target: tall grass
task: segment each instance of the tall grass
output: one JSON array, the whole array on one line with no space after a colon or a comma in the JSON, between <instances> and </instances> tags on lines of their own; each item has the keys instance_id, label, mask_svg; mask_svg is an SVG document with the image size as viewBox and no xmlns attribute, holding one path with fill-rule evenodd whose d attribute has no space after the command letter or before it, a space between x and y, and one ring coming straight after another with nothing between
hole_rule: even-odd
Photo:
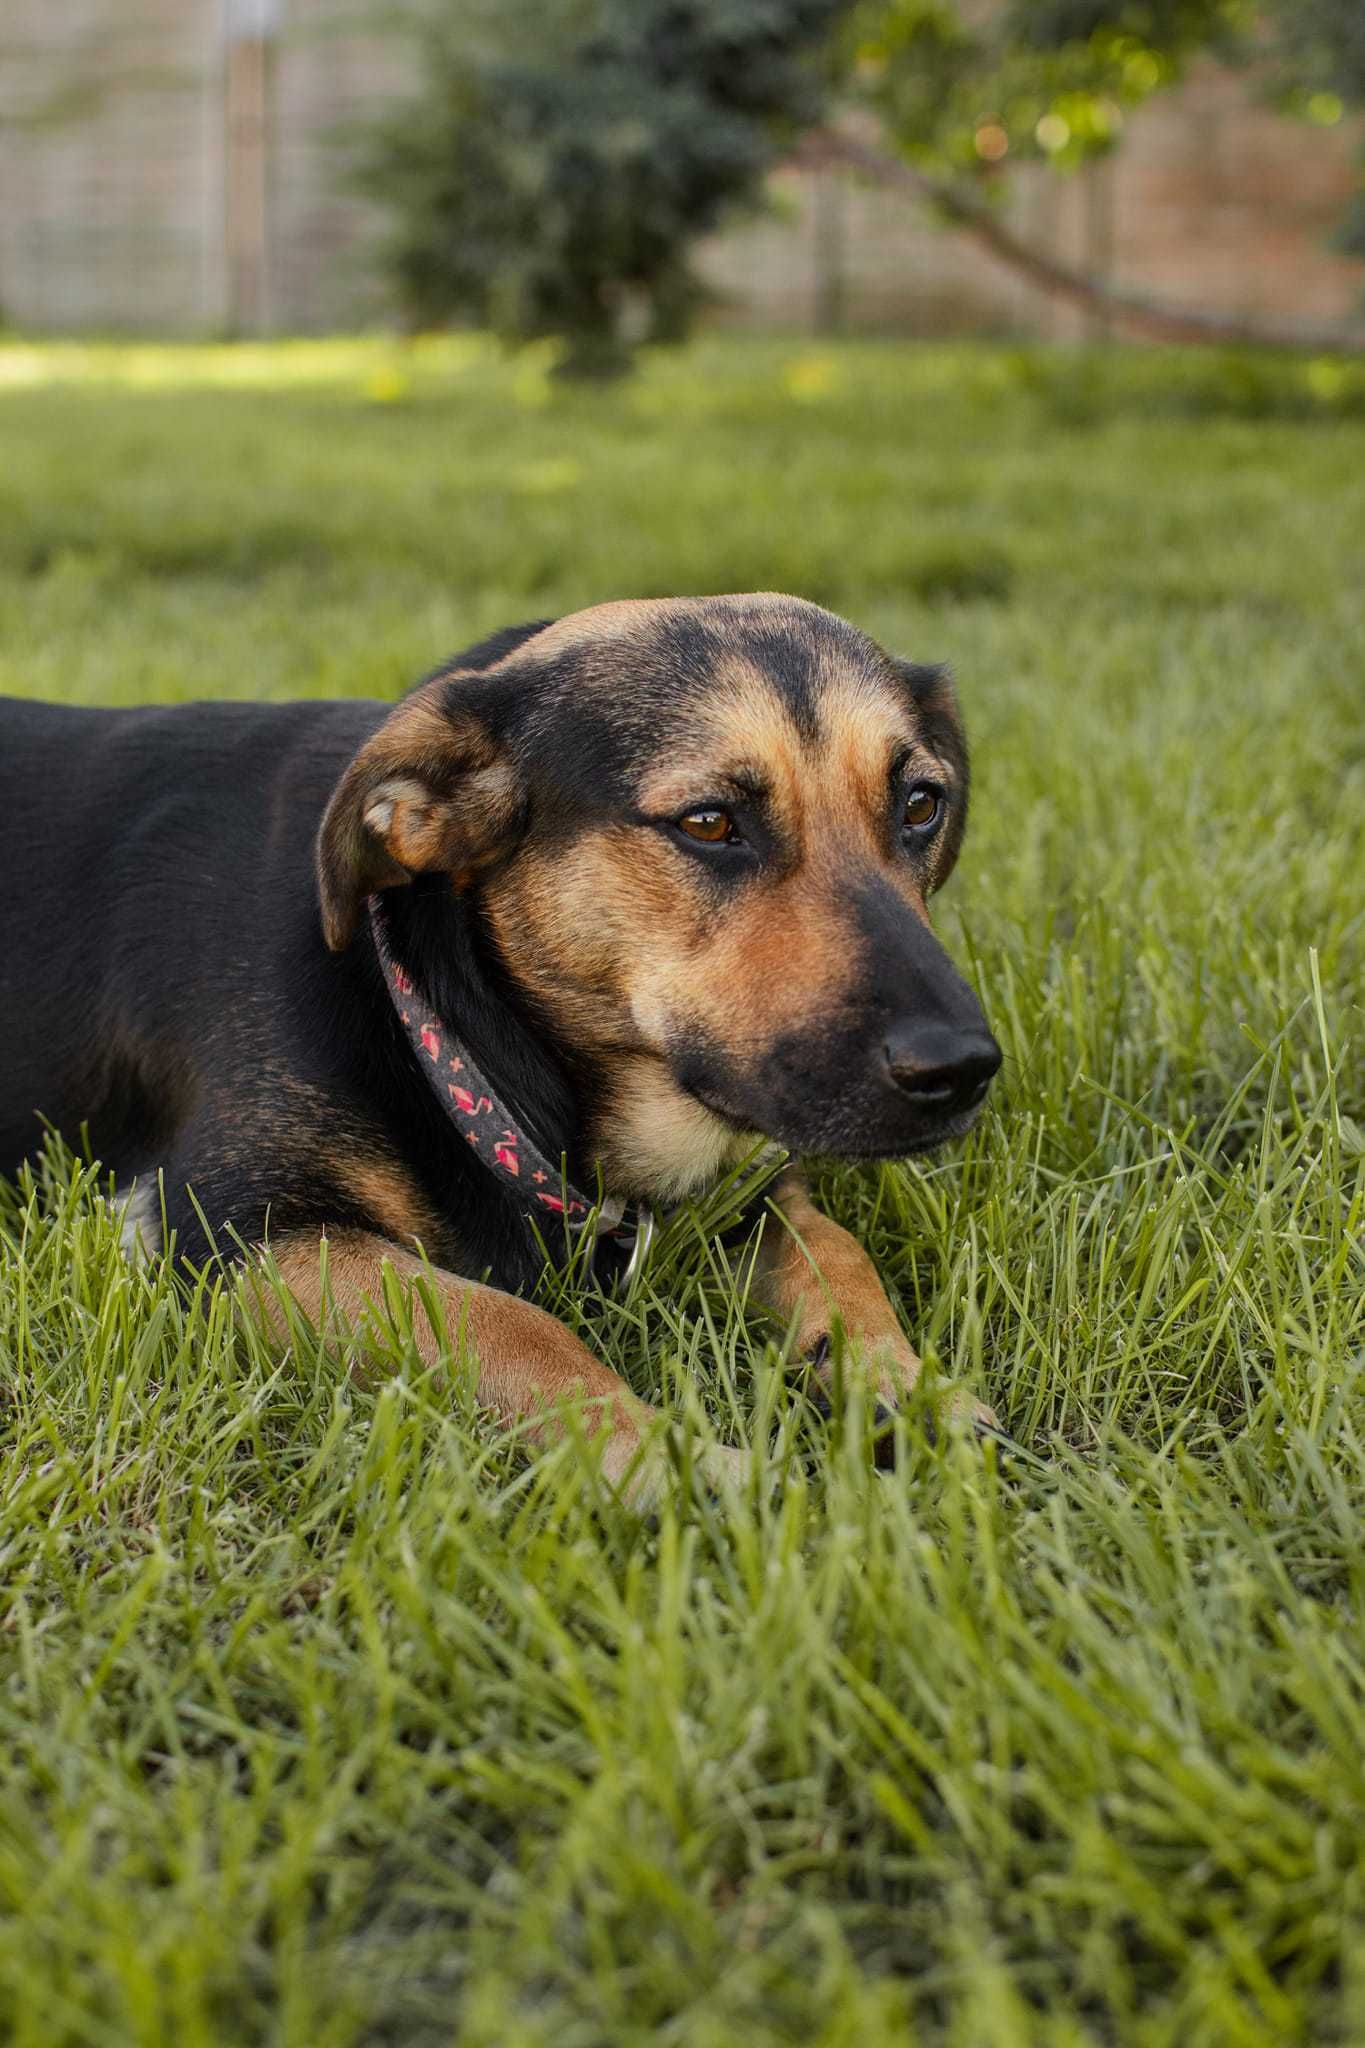
<instances>
[{"instance_id":1,"label":"tall grass","mask_svg":"<svg viewBox=\"0 0 1365 2048\"><path fill-rule=\"evenodd\" d=\"M1365 435L1348 383L1271 364L1238 376L1164 357L1018 358L997 351L709 344L608 395L559 392L535 358L503 362L473 344L341 344L251 353L0 350L0 688L93 701L234 694L388 693L486 627L619 594L777 585L830 601L910 656L953 660L976 749L975 819L940 919L1008 1053L993 1111L963 1150L921 1165L824 1173L824 1199L871 1246L928 1358L990 1399L1029 1454L1004 1466L906 1417L897 1474L869 1470L868 1419L850 1399L826 1429L783 1375L780 1336L684 1223L629 1303L547 1285L546 1299L687 1428L761 1446L763 1479L743 1501L716 1502L680 1479L652 1525L617 1508L581 1440L533 1457L478 1416L457 1360L439 1388L416 1368L400 1305L363 1343L380 1370L369 1392L305 1335L273 1349L234 1313L230 1286L187 1302L160 1271L122 1263L96 1171L58 1153L0 1200L0 2034L16 2044L699 2044L1349 2044L1365 2039L1365 1099L1359 1054L1365 857Z\"/></svg>"}]
</instances>

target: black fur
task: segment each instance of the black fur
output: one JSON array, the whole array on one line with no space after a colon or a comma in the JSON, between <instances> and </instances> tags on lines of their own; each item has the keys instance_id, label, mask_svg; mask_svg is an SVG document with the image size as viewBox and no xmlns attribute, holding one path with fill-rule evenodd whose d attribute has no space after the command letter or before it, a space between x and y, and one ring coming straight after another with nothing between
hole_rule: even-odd
<instances>
[{"instance_id":1,"label":"black fur","mask_svg":"<svg viewBox=\"0 0 1365 2048\"><path fill-rule=\"evenodd\" d=\"M38 1150L48 1123L125 1182L163 1170L168 1226L189 1262L297 1229L373 1227L346 1161L399 1162L436 1229L424 1241L433 1261L521 1289L540 1265L522 1216L434 1102L387 994L367 926L338 952L324 942L314 861L320 821L345 773L395 709L387 703L195 704L163 709L84 710L0 699L0 1141L0 1172L12 1172ZM742 600L669 611L658 630L604 651L595 641L537 651L544 620L492 635L427 678L427 698L491 735L516 763L522 830L550 847L597 819L631 816L637 764L681 738L738 632L803 733L819 727L819 663L812 633L850 662L886 672L887 658L851 626L788 600ZM830 1017L827 1032L775 1038L762 1072L737 1076L722 1047L679 1046L675 1078L720 1112L797 1145L868 1153L888 1128L912 1150L929 1122L866 1059L908 989L967 1030L985 1022L942 951L887 890L861 905L870 981L856 1016ZM385 893L393 951L541 1146L587 1186L586 1124L602 1080L512 980L482 919L478 887L457 891L437 872ZM965 753L942 672L894 664L938 750L965 775ZM860 1098L847 1113L791 1113L818 1083Z\"/></svg>"},{"instance_id":2,"label":"black fur","mask_svg":"<svg viewBox=\"0 0 1365 2048\"><path fill-rule=\"evenodd\" d=\"M539 1270L534 1244L510 1203L439 1114L396 1019L369 940L330 954L320 930L312 854L319 818L343 769L394 708L389 703L191 704L165 709L95 710L0 699L0 869L11 879L0 918L0 1171L11 1173L38 1152L48 1123L111 1170L120 1184L163 1168L168 1226L188 1262L318 1222L372 1227L326 1162L344 1145L404 1160L449 1231L429 1252L522 1286ZM567 1081L504 981L468 909L432 876L389 896L395 950L552 1154L575 1151L576 1113ZM457 659L462 669L496 659L539 628L504 633Z\"/></svg>"}]
</instances>

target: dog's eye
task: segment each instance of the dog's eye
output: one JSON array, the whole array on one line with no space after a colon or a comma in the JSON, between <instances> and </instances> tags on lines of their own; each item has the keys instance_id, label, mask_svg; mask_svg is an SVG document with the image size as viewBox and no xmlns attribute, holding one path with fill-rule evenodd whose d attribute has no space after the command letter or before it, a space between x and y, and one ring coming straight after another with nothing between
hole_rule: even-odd
<instances>
[{"instance_id":1,"label":"dog's eye","mask_svg":"<svg viewBox=\"0 0 1365 2048\"><path fill-rule=\"evenodd\" d=\"M917 785L908 792L905 802L901 828L906 832L921 836L938 824L942 809L942 799L936 791L926 785Z\"/></svg>"},{"instance_id":2,"label":"dog's eye","mask_svg":"<svg viewBox=\"0 0 1365 2048\"><path fill-rule=\"evenodd\" d=\"M689 812L677 820L678 829L692 839L705 844L738 843L740 836L729 814L724 810L706 807Z\"/></svg>"}]
</instances>

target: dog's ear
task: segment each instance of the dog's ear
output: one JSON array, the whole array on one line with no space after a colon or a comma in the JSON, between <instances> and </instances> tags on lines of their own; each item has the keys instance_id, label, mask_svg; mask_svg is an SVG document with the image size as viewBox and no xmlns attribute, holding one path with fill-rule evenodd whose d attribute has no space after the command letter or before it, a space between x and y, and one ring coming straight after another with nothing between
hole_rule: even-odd
<instances>
[{"instance_id":1,"label":"dog's ear","mask_svg":"<svg viewBox=\"0 0 1365 2048\"><path fill-rule=\"evenodd\" d=\"M966 744L951 672L945 664L924 664L893 657L892 665L901 684L910 697L918 724L926 744L966 774Z\"/></svg>"},{"instance_id":2,"label":"dog's ear","mask_svg":"<svg viewBox=\"0 0 1365 2048\"><path fill-rule=\"evenodd\" d=\"M958 795L936 866L933 889L941 888L956 864L966 823L970 779L968 748L950 671L946 665L926 665L893 657L895 673L911 698L919 730L926 745L956 772Z\"/></svg>"},{"instance_id":3,"label":"dog's ear","mask_svg":"<svg viewBox=\"0 0 1365 2048\"><path fill-rule=\"evenodd\" d=\"M351 941L364 899L375 891L407 883L419 872L446 871L458 887L505 850L518 828L523 808L520 778L502 742L479 713L461 701L458 685L443 677L405 700L354 757L329 802L317 838L316 862L324 935L331 950L340 951Z\"/></svg>"}]
</instances>

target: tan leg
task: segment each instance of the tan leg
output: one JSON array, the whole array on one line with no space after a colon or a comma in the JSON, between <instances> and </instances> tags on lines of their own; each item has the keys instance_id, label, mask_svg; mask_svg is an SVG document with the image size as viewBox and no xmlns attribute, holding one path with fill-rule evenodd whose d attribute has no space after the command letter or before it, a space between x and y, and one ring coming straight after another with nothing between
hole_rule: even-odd
<instances>
[{"instance_id":1,"label":"tan leg","mask_svg":"<svg viewBox=\"0 0 1365 2048\"><path fill-rule=\"evenodd\" d=\"M411 1302L413 1334L426 1364L467 1351L477 1363L477 1399L508 1425L529 1420L532 1439L543 1444L563 1434L563 1420L552 1411L567 1399L581 1402L585 1426L592 1434L606 1430L602 1474L636 1506L648 1506L662 1491L670 1467L667 1448L659 1439L660 1412L634 1396L618 1376L596 1360L575 1336L546 1311L515 1296L423 1264L416 1256L367 1231L327 1234L326 1286L324 1292L319 1238L301 1235L271 1247L276 1266L305 1315L320 1329L339 1324L339 1334L371 1320L383 1299L386 1267L398 1278ZM719 1446L700 1446L696 1463L707 1483L740 1483L747 1473L747 1453ZM278 1331L284 1323L280 1304L258 1280L255 1290L263 1317ZM434 1291L447 1327L444 1340L429 1315L415 1282L425 1279Z\"/></svg>"},{"instance_id":2,"label":"tan leg","mask_svg":"<svg viewBox=\"0 0 1365 2048\"><path fill-rule=\"evenodd\" d=\"M862 1370L879 1399L892 1408L915 1386L922 1363L904 1335L873 1262L854 1238L815 1207L801 1173L785 1173L771 1195L777 1214L768 1216L756 1274L757 1297L789 1324L795 1321L797 1356L817 1356L817 1373L829 1383L828 1341L837 1326L848 1343L853 1368ZM993 1410L959 1391L947 1396L945 1407L994 1429L998 1427Z\"/></svg>"}]
</instances>

